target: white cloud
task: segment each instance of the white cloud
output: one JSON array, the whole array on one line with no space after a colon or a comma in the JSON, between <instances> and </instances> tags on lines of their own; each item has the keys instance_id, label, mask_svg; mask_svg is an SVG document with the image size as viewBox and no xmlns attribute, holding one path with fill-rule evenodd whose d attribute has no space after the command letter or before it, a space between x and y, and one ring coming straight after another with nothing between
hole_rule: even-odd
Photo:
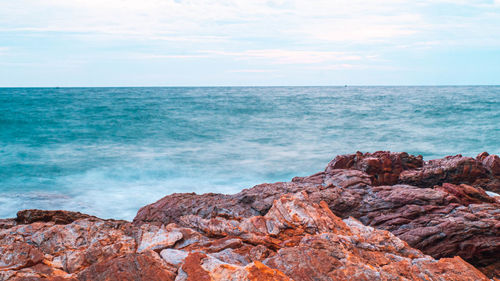
<instances>
[{"instance_id":1,"label":"white cloud","mask_svg":"<svg viewBox=\"0 0 500 281\"><path fill-rule=\"evenodd\" d=\"M306 69L313 70L337 70L356 69L360 69L367 68L367 66L363 65L356 65L343 63L341 64L334 64L322 65L309 67Z\"/></svg>"},{"instance_id":2,"label":"white cloud","mask_svg":"<svg viewBox=\"0 0 500 281\"><path fill-rule=\"evenodd\" d=\"M133 59L184 59L190 59L207 58L212 56L206 55L201 55L191 54L187 55L175 54L169 55L155 54L151 54L146 53L142 54L132 54L127 56L128 58Z\"/></svg>"},{"instance_id":3,"label":"white cloud","mask_svg":"<svg viewBox=\"0 0 500 281\"><path fill-rule=\"evenodd\" d=\"M261 49L257 50L249 50L238 52L216 51L201 51L204 53L221 56L228 56L243 60L251 60L256 59L261 60L265 60L272 63L283 64L309 64L335 60L335 61L342 60L359 60L363 58L361 56L342 52L320 51L290 50L282 49Z\"/></svg>"},{"instance_id":4,"label":"white cloud","mask_svg":"<svg viewBox=\"0 0 500 281\"><path fill-rule=\"evenodd\" d=\"M0 21L5 29L35 32L69 32L113 35L152 40L169 40L174 41L194 39L210 40L225 38L239 39L252 37L267 38L279 38L289 40L348 41L365 42L371 40L388 40L401 37L416 35L433 29L442 27L439 21L433 22L419 9L445 3L473 7L489 7L494 9L497 0L488 5L478 1L455 1L447 0L429 1L387 0L371 1L349 0L249 0L245 1L213 0L104 0L48 0L44 1L28 0L18 0L4 2L0 11ZM492 12L490 8L483 12ZM494 14L498 16L498 9Z\"/></svg>"},{"instance_id":5,"label":"white cloud","mask_svg":"<svg viewBox=\"0 0 500 281\"><path fill-rule=\"evenodd\" d=\"M127 57L134 59L182 59L205 58L222 58L227 57L239 60L255 61L256 60L270 64L314 64L332 61L355 61L365 59L371 59L377 56L368 56L364 57L351 53L342 52L320 51L290 50L282 49L261 49L257 50L249 50L234 52L228 51L206 50L201 50L196 53L182 54L162 54L136 53L128 54Z\"/></svg>"},{"instance_id":6,"label":"white cloud","mask_svg":"<svg viewBox=\"0 0 500 281\"><path fill-rule=\"evenodd\" d=\"M235 70L231 70L230 72L237 73L267 73L276 72L276 70L270 69L239 69Z\"/></svg>"},{"instance_id":7,"label":"white cloud","mask_svg":"<svg viewBox=\"0 0 500 281\"><path fill-rule=\"evenodd\" d=\"M94 58L109 57L115 59L183 60L224 59L230 60L232 64L229 68L248 72L297 64L324 70L361 68L375 63L390 64L385 55L395 51L401 52L414 51L422 52L434 48L456 46L500 47L500 1L464 0L426 0L420 1L398 0L203 0L45 0L3 1L0 11L0 37L6 34L15 39L29 36L52 37L63 46L65 42L76 42L82 46L93 46ZM73 57L73 51L68 49L67 57ZM8 50L0 48L0 54L5 54ZM0 44L9 46L9 42L4 42L0 40ZM123 49L116 47L125 42ZM102 45L106 47L106 51L101 50Z\"/></svg>"}]
</instances>

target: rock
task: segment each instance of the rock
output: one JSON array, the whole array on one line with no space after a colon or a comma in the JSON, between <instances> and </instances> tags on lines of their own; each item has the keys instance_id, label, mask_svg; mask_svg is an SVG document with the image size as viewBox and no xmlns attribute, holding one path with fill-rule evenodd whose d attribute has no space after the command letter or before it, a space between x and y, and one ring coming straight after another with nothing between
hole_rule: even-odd
<instances>
[{"instance_id":1,"label":"rock","mask_svg":"<svg viewBox=\"0 0 500 281\"><path fill-rule=\"evenodd\" d=\"M36 222L29 224L18 224L11 228L0 230L0 245L17 245L21 243L30 249L30 253L38 253L28 262L24 262L23 268L40 268L45 271L59 273L63 272L69 276L80 271L90 265L105 260L128 253L135 252L136 245L133 225L125 221L104 220L93 218L79 219L69 224L56 224L52 221L46 222ZM28 276L44 276L45 272L36 272ZM15 248L11 251L18 251L25 252ZM41 267L43 263L48 269Z\"/></svg>"},{"instance_id":2,"label":"rock","mask_svg":"<svg viewBox=\"0 0 500 281\"><path fill-rule=\"evenodd\" d=\"M482 273L459 258L441 260L437 261L412 248L389 232L378 230L365 226L355 219L350 218L343 221L332 213L324 202L319 204L312 203L306 193L302 192L295 195L285 195L276 200L269 212L263 217L256 216L244 219L235 227L231 218L204 219L191 215L184 218L184 223L196 228L205 233L212 233L214 228L219 233L227 233L227 237L233 237L237 234L244 242L268 246L272 245L273 253L261 263L266 264L265 272L272 270L274 280L283 274L295 280L398 280L406 278L412 280L489 280ZM192 252L185 260L180 271L184 272L180 280L218 280L228 280L231 275L236 280L250 280L241 266L229 265L202 252ZM259 264L257 261L246 265L243 269ZM432 269L436 273L429 273ZM438 264L438 269L433 268Z\"/></svg>"},{"instance_id":3,"label":"rock","mask_svg":"<svg viewBox=\"0 0 500 281\"><path fill-rule=\"evenodd\" d=\"M496 155L489 155L482 159L481 160L481 161L484 167L492 174L496 176L500 176L500 157Z\"/></svg>"},{"instance_id":4,"label":"rock","mask_svg":"<svg viewBox=\"0 0 500 281\"><path fill-rule=\"evenodd\" d=\"M181 219L192 214L204 220L199 220L200 230L206 230L212 235L225 235L224 230L215 228L221 225L210 224L207 220L231 217L236 219L229 224L237 226L242 218L266 214L275 200L285 193L294 193L304 190L313 202L325 201L333 212L342 218L355 217L365 224L390 231L411 245L436 258L459 256L479 267L487 266L500 258L500 224L499 207L500 200L489 196L487 192L494 190L498 179L482 162L491 155L485 155L479 160L459 155L425 162L420 158L403 153L378 152L337 156L323 171L308 177L296 177L289 183L262 184L233 195L210 195L180 194L166 197L153 204L142 208L134 220L134 224L151 223L182 223ZM200 210L197 206L212 206L209 212ZM182 197L182 207L174 204ZM169 209L158 208L163 205Z\"/></svg>"},{"instance_id":5,"label":"rock","mask_svg":"<svg viewBox=\"0 0 500 281\"><path fill-rule=\"evenodd\" d=\"M17 218L0 220L0 280L298 280L490 280L499 280L500 240L500 199L491 195L498 181L494 156L483 153L475 159L459 156L424 162L421 157L381 151L373 153L359 153L336 157L323 171L308 177L297 177L287 183L262 184L233 195L211 194L173 194L141 209L133 222L105 220L76 212L28 210L19 212Z\"/></svg>"},{"instance_id":6,"label":"rock","mask_svg":"<svg viewBox=\"0 0 500 281\"><path fill-rule=\"evenodd\" d=\"M486 176L486 170L481 163L474 159L469 157L464 157L460 154L455 156L448 156L442 159L431 160L425 163L425 165L420 169L411 170L404 173L400 176L401 182L409 184L417 185L421 187L430 187L444 183L467 183L471 184L478 178Z\"/></svg>"},{"instance_id":7,"label":"rock","mask_svg":"<svg viewBox=\"0 0 500 281\"><path fill-rule=\"evenodd\" d=\"M486 194L490 197L494 197L492 198L496 197L500 197L500 194L498 194L494 192L488 191L486 191Z\"/></svg>"},{"instance_id":8,"label":"rock","mask_svg":"<svg viewBox=\"0 0 500 281\"><path fill-rule=\"evenodd\" d=\"M429 280L488 280L485 275L459 258L437 260L423 254L389 232L366 226L354 218L340 219L330 210L326 202L315 203L305 190L294 194L286 194L277 198L264 216L203 218L197 215L186 215L180 218L180 226L173 224L162 226L144 224L138 227L123 221L102 220L94 218L77 220L67 225L58 225L53 222L37 222L27 225L18 225L0 232L0 240L4 246L10 239L22 240L34 246L16 245L10 248L25 252L21 247L27 247L29 254L18 254L19 258L1 260L11 266L2 271L2 278L14 280L47 278L51 280L254 280L394 280L402 279ZM156 244L166 248L159 254L151 250ZM144 244L143 248L134 246Z\"/></svg>"},{"instance_id":9,"label":"rock","mask_svg":"<svg viewBox=\"0 0 500 281\"><path fill-rule=\"evenodd\" d=\"M149 251L145 251L141 253L132 253L94 264L80 272L77 276L78 280L87 281L99 280L114 281L131 280L129 281L142 280L146 281L151 280L157 280L174 281L176 276L175 269L169 267L158 257L156 253Z\"/></svg>"},{"instance_id":10,"label":"rock","mask_svg":"<svg viewBox=\"0 0 500 281\"><path fill-rule=\"evenodd\" d=\"M435 188L437 190L443 190L448 193L449 193L458 198L461 203L466 206L470 204L495 203L497 201L490 197L482 188L478 187L473 187L469 185L465 184L457 185L446 183L442 185Z\"/></svg>"},{"instance_id":11,"label":"rock","mask_svg":"<svg viewBox=\"0 0 500 281\"><path fill-rule=\"evenodd\" d=\"M492 277L493 280L496 281L500 281L500 261L496 261L496 262L490 264L486 266L480 267L477 268L487 276Z\"/></svg>"},{"instance_id":12,"label":"rock","mask_svg":"<svg viewBox=\"0 0 500 281\"><path fill-rule=\"evenodd\" d=\"M20 224L30 224L36 222L53 222L56 224L68 224L74 221L80 219L93 217L89 215L76 212L67 211L59 210L51 211L31 209L32 210L23 210L18 212L17 215L16 222Z\"/></svg>"},{"instance_id":13,"label":"rock","mask_svg":"<svg viewBox=\"0 0 500 281\"><path fill-rule=\"evenodd\" d=\"M184 261L177 277L175 281L189 281L193 280L206 281L211 281L211 278L209 274L202 266L203 261L207 256L206 254L199 252L195 252L189 254Z\"/></svg>"},{"instance_id":14,"label":"rock","mask_svg":"<svg viewBox=\"0 0 500 281\"><path fill-rule=\"evenodd\" d=\"M189 254L185 251L173 249L163 249L160 254L163 259L169 264L176 266L180 265L185 259L188 255Z\"/></svg>"},{"instance_id":15,"label":"rock","mask_svg":"<svg viewBox=\"0 0 500 281\"><path fill-rule=\"evenodd\" d=\"M184 274L177 277L176 281L201 280L224 280L247 281L289 281L293 280L278 270L270 268L267 266L257 261L245 266L240 266L224 263L219 260L198 252L196 252L189 255L181 269Z\"/></svg>"},{"instance_id":16,"label":"rock","mask_svg":"<svg viewBox=\"0 0 500 281\"><path fill-rule=\"evenodd\" d=\"M154 225L143 225L140 230L140 232L138 235L140 240L139 245L137 251L142 252L146 250L161 250L165 248L169 247L173 245L178 241L182 239L183 237L182 233L176 230L169 230L162 226L159 227Z\"/></svg>"},{"instance_id":17,"label":"rock","mask_svg":"<svg viewBox=\"0 0 500 281\"><path fill-rule=\"evenodd\" d=\"M458 255L476 265L488 264L499 258L500 250L499 229L500 215L498 202L493 201L483 190L466 185L458 185L445 184L434 188L422 188L406 185L381 186L375 187L359 185L355 188L344 189L334 188L328 193L324 191L313 192L309 195L316 200L325 200L333 211L342 217L353 216L365 224L390 231L416 248L436 258L451 257Z\"/></svg>"},{"instance_id":18,"label":"rock","mask_svg":"<svg viewBox=\"0 0 500 281\"><path fill-rule=\"evenodd\" d=\"M0 219L0 230L10 228L16 225L16 223L15 219Z\"/></svg>"},{"instance_id":19,"label":"rock","mask_svg":"<svg viewBox=\"0 0 500 281\"><path fill-rule=\"evenodd\" d=\"M166 225L177 220L177 218L187 213L195 214L199 214L203 216L214 216L218 214L224 214L224 209L219 202L225 202L230 196L219 194L209 194L197 195L193 193L187 193L185 194L174 194L170 195L172 200L159 201L150 205L144 207L139 210L137 217L143 222L149 222ZM205 202L210 202L210 204L205 204Z\"/></svg>"},{"instance_id":20,"label":"rock","mask_svg":"<svg viewBox=\"0 0 500 281\"><path fill-rule=\"evenodd\" d=\"M41 262L44 256L42 252L35 247L29 244L21 242L15 242L11 244L4 244L0 245L0 270L17 270L35 265Z\"/></svg>"},{"instance_id":21,"label":"rock","mask_svg":"<svg viewBox=\"0 0 500 281\"><path fill-rule=\"evenodd\" d=\"M344 155L338 156L327 165L325 172L328 173L336 169L354 169L364 172L372 177L372 185L391 185L397 183L400 174L406 170L413 170L423 166L422 156L418 156L416 157L404 152L397 153L386 151L378 151L374 153L365 153L357 152L356 154Z\"/></svg>"}]
</instances>

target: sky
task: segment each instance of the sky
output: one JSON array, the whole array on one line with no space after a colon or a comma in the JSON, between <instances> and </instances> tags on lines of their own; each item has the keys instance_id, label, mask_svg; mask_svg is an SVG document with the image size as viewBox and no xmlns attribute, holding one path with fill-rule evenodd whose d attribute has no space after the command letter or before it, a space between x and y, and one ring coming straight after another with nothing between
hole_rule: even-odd
<instances>
[{"instance_id":1,"label":"sky","mask_svg":"<svg viewBox=\"0 0 500 281\"><path fill-rule=\"evenodd\" d=\"M368 1L346 0L63 0L0 0L0 87L73 86L205 86L330 85L500 85L500 0L476 1L454 0L386 0Z\"/></svg>"}]
</instances>

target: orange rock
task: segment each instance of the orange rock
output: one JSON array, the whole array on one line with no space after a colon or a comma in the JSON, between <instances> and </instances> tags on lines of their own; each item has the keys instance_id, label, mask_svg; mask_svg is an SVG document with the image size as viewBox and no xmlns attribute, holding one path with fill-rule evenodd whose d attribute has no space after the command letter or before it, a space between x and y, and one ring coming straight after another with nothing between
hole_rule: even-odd
<instances>
[{"instance_id":1,"label":"orange rock","mask_svg":"<svg viewBox=\"0 0 500 281\"><path fill-rule=\"evenodd\" d=\"M35 265L41 262L44 256L42 252L35 247L31 245L24 242L15 242L11 244L4 244L0 245L0 270L4 271L11 270L17 270Z\"/></svg>"},{"instance_id":2,"label":"orange rock","mask_svg":"<svg viewBox=\"0 0 500 281\"><path fill-rule=\"evenodd\" d=\"M143 253L132 253L94 264L80 272L77 277L78 280L87 281L101 280L112 281L121 281L128 280L132 281L137 280L157 280L174 281L176 276L175 269L170 267L158 257L156 253L148 251L144 251Z\"/></svg>"},{"instance_id":3,"label":"orange rock","mask_svg":"<svg viewBox=\"0 0 500 281\"><path fill-rule=\"evenodd\" d=\"M476 159L459 155L424 162L420 156L415 157L404 153L394 153L381 151L373 153L360 153L337 156L323 171L308 177L296 177L289 183L262 184L233 195L207 194L209 195L177 194L166 197L151 205L142 208L134 220L136 224L147 223L179 223L182 218L195 214L201 219L207 219L199 222L212 227L209 235L225 235L236 232L224 232L229 228L217 229L223 223L229 223L237 230L243 217L261 216L269 212L273 202L285 193L296 193L304 190L314 203L324 201L333 212L343 218L351 216L357 218L365 224L390 231L411 245L436 258L458 255L477 266L484 267L500 258L500 214L497 210L500 206L500 197L494 198L485 193L500 189L500 179L483 162L487 158L496 160L496 156L483 154ZM255 243L264 241L262 237L246 234L247 242ZM262 229L267 221L261 218L253 220L256 229ZM277 242L266 236L267 248L277 249ZM287 232L296 234L307 229L299 228ZM216 222L222 218L233 218L232 222ZM297 244L294 237L285 242L290 245ZM207 222L214 218L212 225Z\"/></svg>"},{"instance_id":4,"label":"orange rock","mask_svg":"<svg viewBox=\"0 0 500 281\"><path fill-rule=\"evenodd\" d=\"M308 177L296 178L290 183L263 184L234 195L210 194L174 194L141 209L133 223L113 220L104 220L76 212L28 210L19 212L17 219L0 220L0 280L236 280L490 280L482 272L495 280L499 279L498 264L500 249L500 201L485 194L497 183L495 158L483 153L475 159L458 156L423 163L422 159L405 153L376 152L369 154L359 153L337 157L324 171ZM463 260L473 261L477 268Z\"/></svg>"}]
</instances>

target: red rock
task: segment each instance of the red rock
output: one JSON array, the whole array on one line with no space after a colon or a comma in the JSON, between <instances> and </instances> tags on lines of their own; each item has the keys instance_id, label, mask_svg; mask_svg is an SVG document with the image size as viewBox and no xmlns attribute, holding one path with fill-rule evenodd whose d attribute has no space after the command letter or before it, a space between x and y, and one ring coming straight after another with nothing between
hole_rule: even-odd
<instances>
[{"instance_id":1,"label":"red rock","mask_svg":"<svg viewBox=\"0 0 500 281\"><path fill-rule=\"evenodd\" d=\"M161 280L170 281L175 280L176 274L174 268L170 267L153 252L149 251L146 251L142 253L132 253L94 264L84 270L78 274L78 280L87 281L99 280L114 281L124 281L128 280L133 281L138 281L142 280L147 281L154 280L163 281Z\"/></svg>"},{"instance_id":2,"label":"red rock","mask_svg":"<svg viewBox=\"0 0 500 281\"><path fill-rule=\"evenodd\" d=\"M26 225L20 224L8 229L0 230L0 245L7 245L12 244L18 241L30 245L43 254L43 261L39 260L38 261L58 270L62 270L68 274L75 273L92 264L117 256L134 252L136 248L135 238L133 234L132 224L123 221L103 220L95 218L76 220L69 224L62 225L51 222L37 222Z\"/></svg>"},{"instance_id":3,"label":"red rock","mask_svg":"<svg viewBox=\"0 0 500 281\"><path fill-rule=\"evenodd\" d=\"M43 260L43 253L33 246L29 244L21 242L16 242L9 244L4 244L0 245L0 270L4 271L7 270L17 270L35 265L39 263Z\"/></svg>"},{"instance_id":4,"label":"red rock","mask_svg":"<svg viewBox=\"0 0 500 281\"><path fill-rule=\"evenodd\" d=\"M31 209L32 210L23 210L18 212L17 215L16 222L20 224L29 224L35 222L53 222L56 224L68 224L74 221L80 219L93 217L89 215L76 212L67 211L59 210L51 211Z\"/></svg>"},{"instance_id":5,"label":"red rock","mask_svg":"<svg viewBox=\"0 0 500 281\"><path fill-rule=\"evenodd\" d=\"M183 234L179 231L175 229L170 229L163 226L158 227L154 225L142 225L140 231L137 236L138 237L139 243L137 250L138 252L142 252L146 250L154 250L158 251L171 246L183 238Z\"/></svg>"},{"instance_id":6,"label":"red rock","mask_svg":"<svg viewBox=\"0 0 500 281\"><path fill-rule=\"evenodd\" d=\"M500 222L498 200L487 195L481 187L489 187L494 186L496 179L480 161L460 155L426 162L422 167L423 159L402 153L377 152L372 154L364 154L360 153L336 157L327 167L324 172L317 173L309 177L295 177L291 183L262 184L233 195L210 195L179 194L165 197L153 205L142 208L134 220L136 224L159 221L163 223L180 222L181 216L194 215L204 219L232 217L238 218L231 224L238 224L241 218L264 214L270 209L272 202L284 193L293 193L304 190L314 202L325 201L334 213L344 218L351 216L360 219L363 223L392 232L415 247L436 258L458 255L475 265L483 267L500 258L500 234L498 226ZM413 183L411 185L373 186L380 183L380 175L388 173L393 176L398 175L397 181ZM212 229L214 235L225 235L223 230ZM210 212L200 210L197 206L209 206ZM168 210L156 207L160 205L168 206ZM175 204L182 198L181 207ZM268 241L270 247L274 247L272 241ZM395 182L392 176L390 182Z\"/></svg>"},{"instance_id":7,"label":"red rock","mask_svg":"<svg viewBox=\"0 0 500 281\"><path fill-rule=\"evenodd\" d=\"M15 219L0 219L0 229L3 229L10 228L16 225L16 223Z\"/></svg>"},{"instance_id":8,"label":"red rock","mask_svg":"<svg viewBox=\"0 0 500 281\"><path fill-rule=\"evenodd\" d=\"M472 184L479 179L488 177L488 172L481 162L469 157L464 157L460 154L455 156L448 156L442 159L431 160L426 162L423 167L419 169L409 170L401 173L399 182L409 184L421 187L431 187L435 185L440 185L444 183L463 184L461 183Z\"/></svg>"},{"instance_id":9,"label":"red rock","mask_svg":"<svg viewBox=\"0 0 500 281\"><path fill-rule=\"evenodd\" d=\"M391 185L397 183L399 176L403 171L422 167L423 163L422 156L415 157L404 152L400 153L395 153L387 151L378 151L374 153L368 153L362 154L360 151L355 154L338 156L329 163L325 171L329 174L332 170L339 169L354 169L362 171L372 176L372 185L382 185L387 184Z\"/></svg>"},{"instance_id":10,"label":"red rock","mask_svg":"<svg viewBox=\"0 0 500 281\"><path fill-rule=\"evenodd\" d=\"M497 157L483 153L475 159L458 156L423 163L421 157L383 151L339 156L323 171L308 177L295 177L291 183L262 184L233 195L211 194L173 194L142 208L133 222L104 220L76 212L28 210L19 212L17 219L0 220L0 280L242 280L489 280L482 272L494 279L499 278L498 263L500 251L500 200L489 196L485 191L494 191L499 179L496 174Z\"/></svg>"},{"instance_id":11,"label":"red rock","mask_svg":"<svg viewBox=\"0 0 500 281\"><path fill-rule=\"evenodd\" d=\"M479 204L487 202L488 203L494 203L497 201L486 194L484 190L478 187L477 188L464 184L459 185L459 186L447 183L444 183L441 187L437 187L438 190L442 190L451 194L459 199L460 203L466 206L470 204Z\"/></svg>"},{"instance_id":12,"label":"red rock","mask_svg":"<svg viewBox=\"0 0 500 281\"><path fill-rule=\"evenodd\" d=\"M207 255L199 252L195 252L188 255L185 260L182 266L182 271L185 275L184 279L183 277L179 278L180 280L193 281L211 281L211 278L208 272L203 268L201 264L203 259L207 258Z\"/></svg>"},{"instance_id":13,"label":"red rock","mask_svg":"<svg viewBox=\"0 0 500 281\"><path fill-rule=\"evenodd\" d=\"M275 240L273 244L276 252L262 262L278 274L282 272L295 280L397 280L404 277L413 280L457 280L465 276L471 280L489 280L481 272L460 259L448 259L437 261L411 248L407 244L388 232L377 230L363 225L354 219L341 220L328 209L325 203L314 204L304 192L293 196L285 195L279 198L265 216L244 219L234 228L231 218L202 219L192 215L185 217L184 224L208 234L217 229L217 234L224 233L231 238L236 235L248 243L247 233L253 234L251 244L268 245L270 234ZM179 280L187 280L191 277L195 280L211 280L228 280L227 276L233 276L234 280L247 280L238 267L223 263L206 254L197 252L190 254L181 268L187 275ZM440 268L434 270L439 273L431 273L426 268L431 268L438 263ZM447 268L446 273L441 268Z\"/></svg>"},{"instance_id":14,"label":"red rock","mask_svg":"<svg viewBox=\"0 0 500 281\"><path fill-rule=\"evenodd\" d=\"M496 261L496 262L490 264L486 266L480 267L477 268L487 276L492 277L494 281L500 281L500 261Z\"/></svg>"},{"instance_id":15,"label":"red rock","mask_svg":"<svg viewBox=\"0 0 500 281\"><path fill-rule=\"evenodd\" d=\"M482 162L482 163L486 169L494 175L496 176L500 176L500 157L496 155L489 155L480 161Z\"/></svg>"},{"instance_id":16,"label":"red rock","mask_svg":"<svg viewBox=\"0 0 500 281\"><path fill-rule=\"evenodd\" d=\"M199 252L192 252L186 259L180 270L181 273L177 276L176 281L204 281L218 280L265 281L289 281L293 280L278 270L270 268L267 266L257 261L249 264L245 266L241 266L225 263L217 259Z\"/></svg>"},{"instance_id":17,"label":"red rock","mask_svg":"<svg viewBox=\"0 0 500 281\"><path fill-rule=\"evenodd\" d=\"M315 203L305 190L295 194L283 195L277 198L264 216L253 216L246 218L226 216L222 217L204 218L197 215L185 215L180 218L181 227L174 224L166 226L147 225L137 226L122 221L102 220L94 218L77 220L67 225L57 225L52 222L37 222L26 225L18 225L0 232L2 245L13 239L33 243L33 255L20 258L9 264L22 264L0 274L4 279L19 280L37 280L43 278L51 280L276 280L396 280L404 278L415 280L456 280L460 278L467 280L489 280L482 273L459 258L436 260L417 251L389 232L371 228L352 218L342 220L329 209L326 202ZM143 248L140 253L136 245L143 243L154 245L156 234L161 244L163 260L157 252ZM163 243L163 237L175 237L175 243ZM59 259L63 257L78 257L71 259Z\"/></svg>"},{"instance_id":18,"label":"red rock","mask_svg":"<svg viewBox=\"0 0 500 281\"><path fill-rule=\"evenodd\" d=\"M251 189L247 189L235 196L209 193L200 195L192 193L174 194L165 197L165 200L160 200L155 203L143 207L138 211L137 215L134 219L134 223L139 224L147 223L158 224L178 223L180 217L187 214L194 214L203 217L246 217L265 214L271 206L275 198L284 193L294 193L304 189L304 184L294 183L281 183L279 191L275 185L265 184L259 185Z\"/></svg>"}]
</instances>

